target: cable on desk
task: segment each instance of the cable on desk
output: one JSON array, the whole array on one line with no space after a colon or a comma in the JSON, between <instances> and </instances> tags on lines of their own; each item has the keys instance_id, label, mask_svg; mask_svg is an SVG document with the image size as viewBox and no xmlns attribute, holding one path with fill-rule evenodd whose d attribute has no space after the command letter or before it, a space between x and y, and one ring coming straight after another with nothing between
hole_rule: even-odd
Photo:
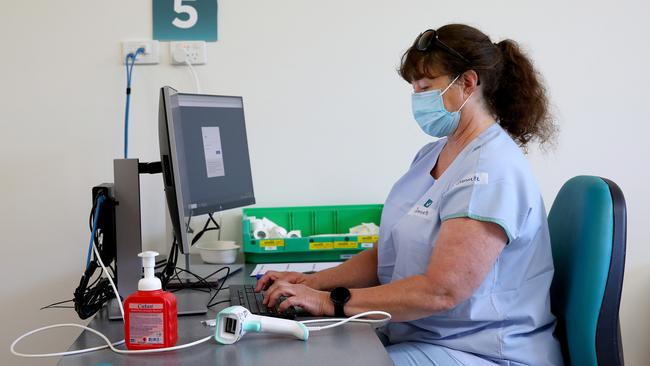
<instances>
[{"instance_id":1,"label":"cable on desk","mask_svg":"<svg viewBox=\"0 0 650 366\"><path fill-rule=\"evenodd\" d=\"M70 323L64 324L56 324L36 329L24 334L16 339L11 345L10 349L11 353L17 356L28 357L56 357L84 353L104 349L108 347L115 351L114 346L124 343L124 340L112 343L107 337L94 329L77 324ZM42 354L26 354L15 351L15 346L19 341L33 334L46 330L61 327L75 327L85 329L99 335L106 341L107 345L72 351ZM99 265L106 276L102 281L107 280L110 285L114 296L116 297L122 318L124 320L124 313L123 306L114 282L103 261L95 240L96 230L92 230L90 243L93 251L94 257L86 271L90 270L94 273L93 267ZM77 301L79 296L84 296L93 295L93 300L98 294L91 289L87 289L85 285L89 280L91 275L86 272L82 278L82 292L79 287L75 292L75 310L78 310ZM93 229L96 229L97 219L99 212L99 208L104 200L104 196L98 195L93 206L96 206L95 216L93 219ZM102 282L100 281L98 288ZM100 295L106 292L101 292ZM118 353L125 353L123 351Z\"/></svg>"},{"instance_id":2,"label":"cable on desk","mask_svg":"<svg viewBox=\"0 0 650 366\"><path fill-rule=\"evenodd\" d=\"M114 352L121 354L137 354L161 352L167 352L192 347L210 340L213 336L211 335L193 342L177 346L156 349L136 350L124 350L115 348L115 346L123 344L124 340L112 343L104 334L94 329L79 324L71 323L64 324L59 324L48 326L33 330L17 338L10 346L11 353L17 356L33 358L50 357L58 357L79 354L109 348ZM15 345L24 338L36 333L47 330L61 327L74 327L83 329L91 332L97 335L105 341L106 345L79 350L53 353L39 354L27 354L15 351Z\"/></svg>"},{"instance_id":3,"label":"cable on desk","mask_svg":"<svg viewBox=\"0 0 650 366\"><path fill-rule=\"evenodd\" d=\"M167 290L168 285L171 283L180 287L170 291L175 292L185 289L197 290L207 292L215 291L206 305L209 308L216 306L212 302L222 289L226 281L230 275L230 268L226 266L220 268L205 277L202 277L186 269L178 268L176 266L179 252L178 241L174 238L170 251L167 262L163 271L158 274L161 280L163 289ZM206 291L200 288L193 286L184 286L185 284L178 274L183 272L187 273L194 277L209 290ZM213 229L220 229L219 225L212 215L208 213L208 218L202 230L193 238L197 239L207 231ZM224 270L228 271L220 282L218 286L211 285L208 281L211 277L219 273ZM211 221L217 228L209 228ZM179 282L171 282L175 280ZM191 243L194 244L195 240Z\"/></svg>"},{"instance_id":4,"label":"cable on desk","mask_svg":"<svg viewBox=\"0 0 650 366\"><path fill-rule=\"evenodd\" d=\"M392 316L388 313L383 311L368 311L346 318L329 318L319 319L300 321L300 323L305 324L310 324L330 322L334 322L336 323L325 326L319 327L311 327L307 326L307 328L310 332L313 331L318 331L332 328L337 327L349 322L356 322L374 324L379 327L387 323L391 320ZM372 315L381 315L385 318L381 319L358 319L362 317L369 316Z\"/></svg>"},{"instance_id":5,"label":"cable on desk","mask_svg":"<svg viewBox=\"0 0 650 366\"><path fill-rule=\"evenodd\" d=\"M124 343L124 339L113 343L102 333L89 327L72 323L66 323L42 327L28 332L15 339L10 346L10 350L13 355L32 358L49 357L56 357L79 354L109 348L114 352L122 354L136 354L164 352L188 348L205 342L211 339L212 335L187 344L164 348L141 350L122 350L114 347ZM121 315L124 320L124 308L108 267L115 275L115 270L105 265L102 256L103 252L98 247L103 249L97 225L101 206L107 198L99 194L94 200L90 218L91 234L89 242L89 251L86 271L82 277L81 283L75 292L75 305L91 303L95 305L105 300L105 296L111 293L117 300ZM23 339L37 333L47 330L62 327L70 327L81 328L97 335L105 341L106 345L78 350L52 353L36 354L27 354L16 351L15 346ZM178 278L178 272L175 267L178 253L178 243L175 239L163 274L174 275ZM230 267L222 267L205 278L192 274L209 285L206 279L226 269L227 272L210 301L218 294L230 274ZM97 267L101 267L102 271L94 281L90 281ZM104 259L110 264L108 260L112 260L111 254L106 254ZM66 301L50 304L44 308L55 306L66 302ZM92 286L96 284L95 288L88 288L89 281ZM81 314L88 314L87 308ZM79 307L75 306L75 310L79 311ZM102 273L107 277L101 278ZM110 287L106 286L105 281Z\"/></svg>"},{"instance_id":6,"label":"cable on desk","mask_svg":"<svg viewBox=\"0 0 650 366\"><path fill-rule=\"evenodd\" d=\"M17 338L11 345L10 349L12 354L17 356L34 358L35 357L56 357L79 354L109 348L114 352L122 354L130 354L149 353L173 351L191 347L205 342L212 338L212 335L193 342L177 346L165 348L144 350L122 350L114 347L124 343L124 340L112 343L104 334L94 329L74 323L67 323L48 326L33 330ZM23 339L36 333L51 329L61 327L77 327L91 332L97 335L105 341L107 345L79 350L44 354L26 354L15 351L15 345ZM220 268L204 278L193 273L180 268L176 271L176 277L178 272L183 271L190 273L205 283L212 287L206 280L224 270L228 271L208 303L207 307L210 308L222 303L228 302L231 300L222 300L214 303L210 303L224 287L223 287L230 274L230 268L227 266ZM66 301L50 304L54 305L67 302ZM102 262L102 267L107 274L108 270L104 267ZM123 319L123 312L120 302L120 306Z\"/></svg>"},{"instance_id":7,"label":"cable on desk","mask_svg":"<svg viewBox=\"0 0 650 366\"><path fill-rule=\"evenodd\" d=\"M171 347L154 349L140 350L123 350L115 348L115 346L123 344L124 340L117 341L112 343L104 334L94 329L79 324L71 323L57 324L39 328L26 333L22 335L12 342L10 349L11 353L17 356L33 358L52 357L56 357L79 354L109 348L114 352L122 354L138 354L164 352L178 350L191 347L206 342L212 338L212 335L206 337L190 343ZM106 345L79 350L52 353L38 354L28 354L19 352L15 350L16 344L25 338L36 333L55 328L60 328L63 327L74 327L84 329L97 335L105 341ZM96 258L109 281L114 291L120 310L123 320L124 318L124 310L114 283L109 274L107 269L102 260L98 249L93 240L92 245Z\"/></svg>"},{"instance_id":8,"label":"cable on desk","mask_svg":"<svg viewBox=\"0 0 650 366\"><path fill-rule=\"evenodd\" d=\"M224 300L218 301L214 303L209 305L208 308L214 307L215 306L219 304L226 303L230 302L230 299L228 299Z\"/></svg>"},{"instance_id":9,"label":"cable on desk","mask_svg":"<svg viewBox=\"0 0 650 366\"><path fill-rule=\"evenodd\" d=\"M65 300L56 302L42 307L39 309L42 310L50 308L57 308L57 304L58 305L74 301L74 299L68 299L70 300ZM74 306L67 306L64 308L74 308Z\"/></svg>"},{"instance_id":10,"label":"cable on desk","mask_svg":"<svg viewBox=\"0 0 650 366\"><path fill-rule=\"evenodd\" d=\"M172 292L176 292L185 289L189 289L201 291L205 292L203 289L189 286L184 287L182 282L178 276L178 272L185 272L195 277L199 280L199 283L205 284L205 286L211 290L206 291L211 293L213 289L215 291L208 302L207 306L209 309L213 307L222 302L212 303L215 298L222 290L228 287L224 288L225 283L229 277L231 271L229 266L225 266L218 269L207 276L206 277L202 277L190 271L184 269L178 268L175 276L178 280L181 286L180 288L172 290ZM218 286L214 286L207 281L211 277L225 270L226 272L225 276L220 281Z\"/></svg>"},{"instance_id":11,"label":"cable on desk","mask_svg":"<svg viewBox=\"0 0 650 366\"><path fill-rule=\"evenodd\" d=\"M212 274L209 276L211 276L226 268L227 272L222 281L219 287L215 293L208 302L207 308L209 309L221 302L213 303L212 302L222 289L224 285L230 274L230 267L222 267L222 268L216 271Z\"/></svg>"},{"instance_id":12,"label":"cable on desk","mask_svg":"<svg viewBox=\"0 0 650 366\"><path fill-rule=\"evenodd\" d=\"M204 278L188 270L181 268L176 268L176 278L178 279L178 283L173 285L178 285L179 287L174 289L174 292L184 289L188 289L195 290L203 292L210 292L214 286L207 282L207 278ZM178 275L180 273L186 273L192 276L197 279L199 284L206 288L197 287L193 282L188 283L184 282Z\"/></svg>"}]
</instances>

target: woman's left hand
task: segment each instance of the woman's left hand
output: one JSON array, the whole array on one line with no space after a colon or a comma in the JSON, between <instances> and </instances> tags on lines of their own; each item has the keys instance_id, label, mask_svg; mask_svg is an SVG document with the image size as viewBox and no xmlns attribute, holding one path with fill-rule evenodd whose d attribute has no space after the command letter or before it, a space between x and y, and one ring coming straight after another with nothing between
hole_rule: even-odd
<instances>
[{"instance_id":1,"label":"woman's left hand","mask_svg":"<svg viewBox=\"0 0 650 366\"><path fill-rule=\"evenodd\" d=\"M334 309L329 297L329 292L315 290L303 284L293 284L282 280L274 282L266 291L263 302L267 307L274 307L281 295L287 298L279 304L278 311L283 312L292 306L298 306L315 316L330 316L334 314Z\"/></svg>"}]
</instances>

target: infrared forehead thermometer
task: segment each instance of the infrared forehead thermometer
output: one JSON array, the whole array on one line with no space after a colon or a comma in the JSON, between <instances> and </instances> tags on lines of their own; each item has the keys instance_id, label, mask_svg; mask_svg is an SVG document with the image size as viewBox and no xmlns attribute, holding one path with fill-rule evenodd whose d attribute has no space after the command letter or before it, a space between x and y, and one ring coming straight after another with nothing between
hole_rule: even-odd
<instances>
[{"instance_id":1,"label":"infrared forehead thermometer","mask_svg":"<svg viewBox=\"0 0 650 366\"><path fill-rule=\"evenodd\" d=\"M281 334L293 336L302 340L307 340L309 335L309 331L305 325L299 322L285 319L263 316L251 314L249 310L241 306L231 306L220 311L217 315L216 321L215 340L222 344L233 344L243 337L248 332L259 332Z\"/></svg>"}]
</instances>

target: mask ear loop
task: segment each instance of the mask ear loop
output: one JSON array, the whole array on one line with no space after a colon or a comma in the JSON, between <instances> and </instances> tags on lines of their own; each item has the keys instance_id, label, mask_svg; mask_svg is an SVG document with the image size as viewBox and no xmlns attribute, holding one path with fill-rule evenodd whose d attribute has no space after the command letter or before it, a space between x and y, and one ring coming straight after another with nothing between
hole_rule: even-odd
<instances>
[{"instance_id":1,"label":"mask ear loop","mask_svg":"<svg viewBox=\"0 0 650 366\"><path fill-rule=\"evenodd\" d=\"M462 74L459 74L440 94L441 96L445 94L445 93L458 79L461 75Z\"/></svg>"},{"instance_id":2,"label":"mask ear loop","mask_svg":"<svg viewBox=\"0 0 650 366\"><path fill-rule=\"evenodd\" d=\"M473 91L468 97L462 104L458 110L458 112L460 112L466 103L467 103L474 93Z\"/></svg>"},{"instance_id":3,"label":"mask ear loop","mask_svg":"<svg viewBox=\"0 0 650 366\"><path fill-rule=\"evenodd\" d=\"M440 95L442 96L458 79L462 74L459 74L441 93ZM474 93L473 91L468 98L464 101L460 107L457 112L460 112L466 103L467 103Z\"/></svg>"}]
</instances>

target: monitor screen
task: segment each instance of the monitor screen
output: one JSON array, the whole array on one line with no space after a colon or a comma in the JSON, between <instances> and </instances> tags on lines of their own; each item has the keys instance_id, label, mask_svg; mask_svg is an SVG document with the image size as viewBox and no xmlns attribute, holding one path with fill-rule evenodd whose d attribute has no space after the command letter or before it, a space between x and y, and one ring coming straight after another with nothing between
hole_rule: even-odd
<instances>
[{"instance_id":1,"label":"monitor screen","mask_svg":"<svg viewBox=\"0 0 650 366\"><path fill-rule=\"evenodd\" d=\"M217 96L179 93L169 87L163 87L161 91L159 122L160 148L165 190L174 228L174 234L183 253L188 253L190 244L187 237L188 224L192 217L243 206L250 205L255 203L246 133L242 98L234 96Z\"/></svg>"}]
</instances>

